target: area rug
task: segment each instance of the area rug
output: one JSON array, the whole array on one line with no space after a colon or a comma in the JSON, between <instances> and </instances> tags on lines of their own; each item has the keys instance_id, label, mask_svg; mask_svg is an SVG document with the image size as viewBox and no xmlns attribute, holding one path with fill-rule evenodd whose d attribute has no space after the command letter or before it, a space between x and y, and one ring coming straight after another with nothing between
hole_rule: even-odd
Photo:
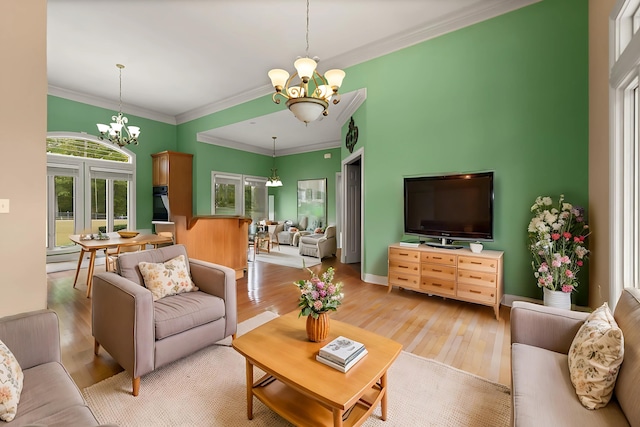
<instances>
[{"instance_id":1,"label":"area rug","mask_svg":"<svg viewBox=\"0 0 640 427\"><path fill-rule=\"evenodd\" d=\"M291 425L254 398L254 420L248 421L246 415L245 359L226 343L213 346L144 376L141 381L140 396L131 396L131 376L123 372L83 390L83 395L100 423L113 423L122 426L247 426L258 427ZM509 426L511 401L509 388L429 359L403 352L389 370L388 421L382 421L379 406L363 426ZM267 312L239 324L239 335L277 316ZM256 379L264 373L256 368L253 373Z\"/></svg>"},{"instance_id":2,"label":"area rug","mask_svg":"<svg viewBox=\"0 0 640 427\"><path fill-rule=\"evenodd\" d=\"M304 266L309 267L317 265L322 262L316 257L302 256L299 253L299 248L294 246L284 245L280 245L273 248L269 253L265 252L261 252L255 256L255 261L257 261L297 268L303 268L303 263L304 261ZM250 259L253 259L253 253L249 254Z\"/></svg>"}]
</instances>

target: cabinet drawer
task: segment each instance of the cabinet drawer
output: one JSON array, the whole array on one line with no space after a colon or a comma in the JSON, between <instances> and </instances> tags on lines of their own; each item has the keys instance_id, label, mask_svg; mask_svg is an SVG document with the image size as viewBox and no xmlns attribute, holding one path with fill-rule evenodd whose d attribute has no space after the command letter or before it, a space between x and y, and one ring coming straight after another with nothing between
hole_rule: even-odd
<instances>
[{"instance_id":1,"label":"cabinet drawer","mask_svg":"<svg viewBox=\"0 0 640 427\"><path fill-rule=\"evenodd\" d=\"M398 261L402 260L420 262L420 251L403 249L397 248L389 248L389 260L398 260Z\"/></svg>"},{"instance_id":2,"label":"cabinet drawer","mask_svg":"<svg viewBox=\"0 0 640 427\"><path fill-rule=\"evenodd\" d=\"M446 295L455 296L455 282L446 280L442 280L426 277L421 280L420 286L420 290L431 293L442 295Z\"/></svg>"},{"instance_id":3,"label":"cabinet drawer","mask_svg":"<svg viewBox=\"0 0 640 427\"><path fill-rule=\"evenodd\" d=\"M457 296L466 300L488 304L494 304L496 299L496 289L494 289L483 286L472 285L464 283L458 283L457 292Z\"/></svg>"},{"instance_id":4,"label":"cabinet drawer","mask_svg":"<svg viewBox=\"0 0 640 427\"><path fill-rule=\"evenodd\" d=\"M410 262L407 260L403 260L399 261L394 259L389 259L389 272L392 272L400 274L407 274L420 275L420 264L416 262Z\"/></svg>"},{"instance_id":5,"label":"cabinet drawer","mask_svg":"<svg viewBox=\"0 0 640 427\"><path fill-rule=\"evenodd\" d=\"M495 289L497 285L496 284L496 274L486 273L468 270L458 269L458 282L481 286L489 287Z\"/></svg>"},{"instance_id":6,"label":"cabinet drawer","mask_svg":"<svg viewBox=\"0 0 640 427\"><path fill-rule=\"evenodd\" d=\"M497 272L498 260L494 259L477 257L459 256L458 259L458 267L462 269L493 273Z\"/></svg>"},{"instance_id":7,"label":"cabinet drawer","mask_svg":"<svg viewBox=\"0 0 640 427\"><path fill-rule=\"evenodd\" d=\"M403 274L399 273L395 273L390 271L388 276L389 284L401 287L408 288L419 289L420 285L420 277L417 275Z\"/></svg>"},{"instance_id":8,"label":"cabinet drawer","mask_svg":"<svg viewBox=\"0 0 640 427\"><path fill-rule=\"evenodd\" d=\"M456 269L455 267L429 263L421 263L421 276L427 277L446 280L455 281L456 275Z\"/></svg>"},{"instance_id":9,"label":"cabinet drawer","mask_svg":"<svg viewBox=\"0 0 640 427\"><path fill-rule=\"evenodd\" d=\"M451 255L436 253L423 252L421 255L421 261L424 262L435 263L439 264L455 266L456 264L456 255Z\"/></svg>"}]
</instances>

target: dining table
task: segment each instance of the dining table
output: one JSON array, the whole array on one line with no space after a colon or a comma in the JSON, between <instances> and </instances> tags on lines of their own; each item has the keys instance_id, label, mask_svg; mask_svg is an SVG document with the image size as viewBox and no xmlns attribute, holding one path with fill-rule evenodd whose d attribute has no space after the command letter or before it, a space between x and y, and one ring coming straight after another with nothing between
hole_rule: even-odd
<instances>
[{"instance_id":1,"label":"dining table","mask_svg":"<svg viewBox=\"0 0 640 427\"><path fill-rule=\"evenodd\" d=\"M86 234L70 235L69 239L81 248L73 286L75 288L76 284L83 261L87 253L89 254L89 262L87 276L87 298L91 297L91 289L96 256L96 253L101 250L136 244L145 245L153 245L154 248L162 244L173 243L172 237L153 234L139 234L133 237L122 237L117 233L108 233L106 234Z\"/></svg>"}]
</instances>

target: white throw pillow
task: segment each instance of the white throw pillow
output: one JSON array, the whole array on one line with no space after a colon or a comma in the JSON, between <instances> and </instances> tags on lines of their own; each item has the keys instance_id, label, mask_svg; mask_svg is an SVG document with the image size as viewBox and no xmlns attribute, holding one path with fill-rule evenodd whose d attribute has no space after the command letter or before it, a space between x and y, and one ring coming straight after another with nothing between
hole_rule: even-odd
<instances>
[{"instance_id":1,"label":"white throw pillow","mask_svg":"<svg viewBox=\"0 0 640 427\"><path fill-rule=\"evenodd\" d=\"M158 263L140 262L138 265L144 281L144 285L152 292L154 302L155 301L166 296L199 290L192 281L187 268L184 254L163 263Z\"/></svg>"},{"instance_id":2,"label":"white throw pillow","mask_svg":"<svg viewBox=\"0 0 640 427\"><path fill-rule=\"evenodd\" d=\"M8 422L13 420L17 412L17 408L23 386L24 375L14 355L4 343L0 340L0 420Z\"/></svg>"},{"instance_id":3,"label":"white throw pillow","mask_svg":"<svg viewBox=\"0 0 640 427\"><path fill-rule=\"evenodd\" d=\"M607 303L603 305L590 314L576 335L569 350L568 359L571 380L582 405L589 409L597 409L605 406L610 401L624 354L624 341L622 332L615 321Z\"/></svg>"}]
</instances>

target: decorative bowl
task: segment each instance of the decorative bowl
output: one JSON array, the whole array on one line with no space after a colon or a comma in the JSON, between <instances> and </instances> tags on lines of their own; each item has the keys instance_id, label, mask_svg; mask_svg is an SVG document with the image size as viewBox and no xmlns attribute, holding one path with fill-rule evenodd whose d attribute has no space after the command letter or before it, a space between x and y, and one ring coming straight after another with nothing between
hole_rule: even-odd
<instances>
[{"instance_id":1,"label":"decorative bowl","mask_svg":"<svg viewBox=\"0 0 640 427\"><path fill-rule=\"evenodd\" d=\"M136 236L140 233L136 231L126 231L122 230L124 231L118 231L117 233L123 238L131 238Z\"/></svg>"},{"instance_id":2,"label":"decorative bowl","mask_svg":"<svg viewBox=\"0 0 640 427\"><path fill-rule=\"evenodd\" d=\"M469 244L470 250L474 253L480 253L483 249L483 245L479 242L474 242L476 243L471 243Z\"/></svg>"}]
</instances>

